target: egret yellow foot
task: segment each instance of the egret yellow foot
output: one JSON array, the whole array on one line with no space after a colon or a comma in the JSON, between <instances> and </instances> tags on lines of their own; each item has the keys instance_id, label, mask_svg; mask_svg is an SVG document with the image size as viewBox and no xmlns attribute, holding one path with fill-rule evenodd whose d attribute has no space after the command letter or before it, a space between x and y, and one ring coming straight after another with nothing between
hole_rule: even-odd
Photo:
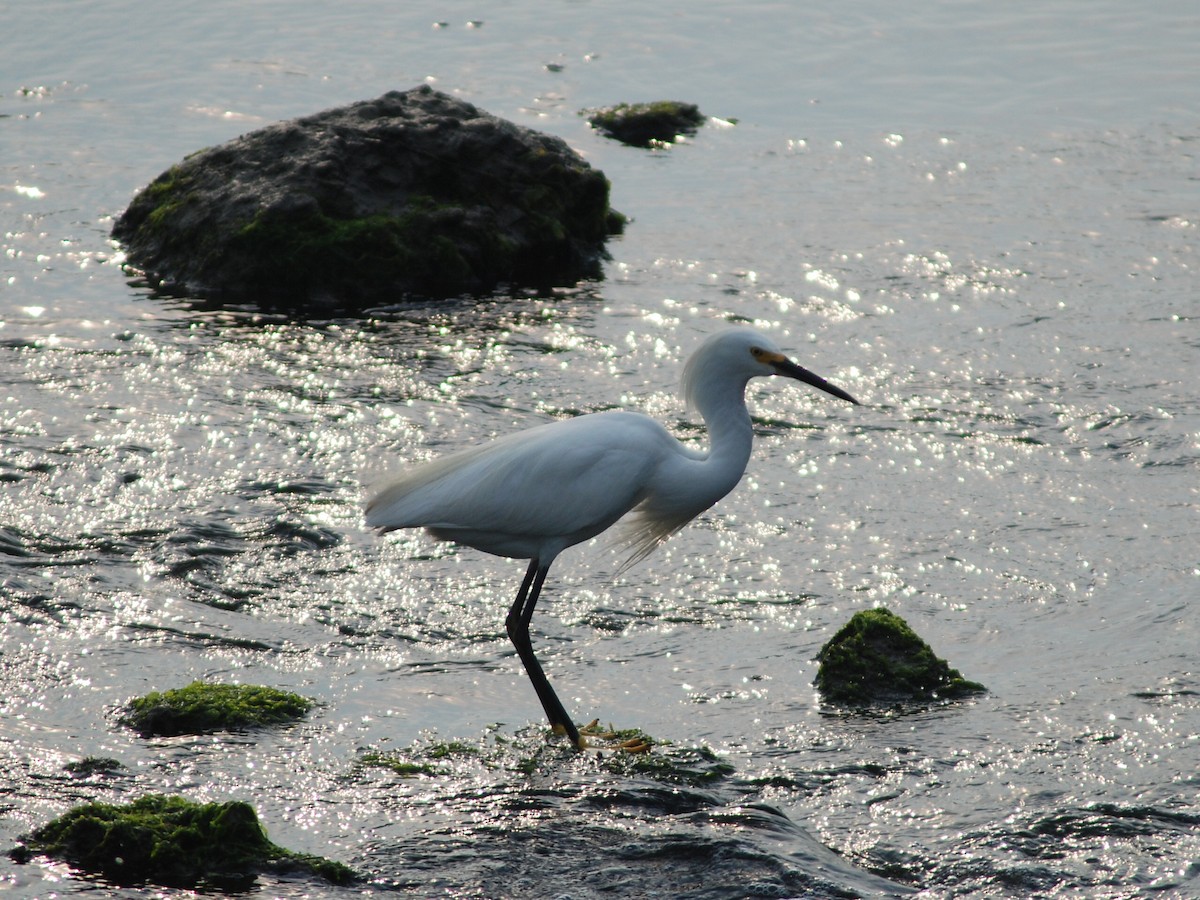
<instances>
[{"instance_id":1,"label":"egret yellow foot","mask_svg":"<svg viewBox=\"0 0 1200 900\"><path fill-rule=\"evenodd\" d=\"M581 737L588 737L609 743L599 749L605 749L630 753L644 753L649 752L653 745L653 740L638 729L628 729L616 730L611 725L606 729L601 727L597 718L579 729Z\"/></svg>"},{"instance_id":2,"label":"egret yellow foot","mask_svg":"<svg viewBox=\"0 0 1200 900\"><path fill-rule=\"evenodd\" d=\"M567 724L556 722L551 725L551 733L557 736L564 736L568 738L576 750L583 751L588 749L588 745L580 730L575 727L573 723Z\"/></svg>"}]
</instances>

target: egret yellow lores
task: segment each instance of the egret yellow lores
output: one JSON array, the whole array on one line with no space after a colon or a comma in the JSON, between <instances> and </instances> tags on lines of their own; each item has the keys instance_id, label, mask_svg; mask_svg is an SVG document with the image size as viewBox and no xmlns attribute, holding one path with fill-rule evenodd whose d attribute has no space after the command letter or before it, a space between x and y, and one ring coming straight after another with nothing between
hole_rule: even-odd
<instances>
[{"instance_id":1,"label":"egret yellow lores","mask_svg":"<svg viewBox=\"0 0 1200 900\"><path fill-rule=\"evenodd\" d=\"M523 430L413 467L379 483L366 506L366 523L383 531L421 527L434 537L500 556L531 560L505 625L555 733L567 735L575 748L584 749L584 739L553 690L533 650L529 632L534 609L551 564L564 549L599 535L627 515L622 536L630 554L625 565L632 565L732 490L744 473L751 450L753 431L744 391L751 378L777 375L803 382L850 403L858 403L850 394L788 359L769 337L747 328L733 328L710 337L686 360L681 389L689 405L699 412L708 429L708 452L682 445L661 424L636 411L611 411L584 415Z\"/></svg>"}]
</instances>

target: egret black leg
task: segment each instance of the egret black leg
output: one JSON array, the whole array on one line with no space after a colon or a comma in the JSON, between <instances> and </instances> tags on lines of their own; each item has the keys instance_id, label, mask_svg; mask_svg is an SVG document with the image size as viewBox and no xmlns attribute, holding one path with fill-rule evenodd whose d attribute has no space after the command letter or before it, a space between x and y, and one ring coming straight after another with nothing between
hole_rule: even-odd
<instances>
[{"instance_id":1,"label":"egret black leg","mask_svg":"<svg viewBox=\"0 0 1200 900\"><path fill-rule=\"evenodd\" d=\"M577 749L584 749L584 743L575 725L553 690L534 652L529 634L530 624L536 603L548 571L548 566L541 566L538 560L532 559L519 592L506 618L506 630L521 660L546 713L553 730L557 733L565 733Z\"/></svg>"}]
</instances>

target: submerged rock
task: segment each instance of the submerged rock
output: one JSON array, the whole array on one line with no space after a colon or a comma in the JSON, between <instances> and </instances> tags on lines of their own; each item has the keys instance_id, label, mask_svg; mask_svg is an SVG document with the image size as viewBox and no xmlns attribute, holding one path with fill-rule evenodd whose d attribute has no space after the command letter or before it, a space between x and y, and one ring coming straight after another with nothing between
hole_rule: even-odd
<instances>
[{"instance_id":1,"label":"submerged rock","mask_svg":"<svg viewBox=\"0 0 1200 900\"><path fill-rule=\"evenodd\" d=\"M156 691L130 701L120 721L144 737L210 733L218 731L235 731L286 723L299 719L312 707L312 701L297 694L265 686L218 684L197 681L185 687L160 692Z\"/></svg>"},{"instance_id":2,"label":"submerged rock","mask_svg":"<svg viewBox=\"0 0 1200 900\"><path fill-rule=\"evenodd\" d=\"M217 299L296 308L320 307L349 308L404 300L406 294L435 298L490 291L502 286L556 287L599 275L607 237L620 230L625 218L608 207L609 181L560 140L482 112L473 105L423 86L270 126L185 158L143 189L114 224L112 236L126 245L127 261L161 290Z\"/></svg>"},{"instance_id":3,"label":"submerged rock","mask_svg":"<svg viewBox=\"0 0 1200 900\"><path fill-rule=\"evenodd\" d=\"M127 771L125 765L116 759L108 757L98 757L88 756L76 761L68 762L63 766L64 770L73 776L79 778L105 777L117 775Z\"/></svg>"},{"instance_id":4,"label":"submerged rock","mask_svg":"<svg viewBox=\"0 0 1200 900\"><path fill-rule=\"evenodd\" d=\"M210 803L200 804L176 796L146 795L126 805L90 803L75 808L32 832L9 854L18 862L28 862L35 854L63 860L86 872L104 877L115 884L129 886L151 883L182 888L212 886L246 890L261 872L307 872L338 885L353 883L357 876L345 865L320 857L292 852L271 842L253 807L243 802Z\"/></svg>"},{"instance_id":5,"label":"submerged rock","mask_svg":"<svg viewBox=\"0 0 1200 900\"><path fill-rule=\"evenodd\" d=\"M673 143L682 135L693 135L706 119L695 104L666 100L647 103L622 104L594 110L587 110L589 125L607 136L629 145L641 147L659 146Z\"/></svg>"},{"instance_id":6,"label":"submerged rock","mask_svg":"<svg viewBox=\"0 0 1200 900\"><path fill-rule=\"evenodd\" d=\"M877 703L920 702L954 698L987 691L983 685L964 679L960 672L935 655L929 645L916 634L902 618L886 609L877 608L858 612L824 645L817 657L820 664L815 684L825 701L851 706L865 706Z\"/></svg>"}]
</instances>

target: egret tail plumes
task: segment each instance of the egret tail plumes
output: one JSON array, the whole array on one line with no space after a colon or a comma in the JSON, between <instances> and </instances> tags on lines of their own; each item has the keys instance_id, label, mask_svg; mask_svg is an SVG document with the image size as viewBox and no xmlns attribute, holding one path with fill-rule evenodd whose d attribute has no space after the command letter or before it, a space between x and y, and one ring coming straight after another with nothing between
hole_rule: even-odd
<instances>
[{"instance_id":1,"label":"egret tail plumes","mask_svg":"<svg viewBox=\"0 0 1200 900\"><path fill-rule=\"evenodd\" d=\"M751 377L778 375L805 382L851 403L858 403L848 394L786 358L770 339L749 329L723 331L708 339L686 362L682 384L685 398L702 416L710 434L707 453L685 447L656 422L641 413L622 411L591 414L534 427L415 467L378 485L366 508L367 524L385 531L413 527L424 527L431 535L498 555L532 560L507 621L508 630L553 728L582 750L584 742L550 686L534 654L527 631L548 567L562 550L604 532L629 513L618 540L630 550L622 570L645 558L661 543L732 490L745 471L754 437L744 391Z\"/></svg>"}]
</instances>

